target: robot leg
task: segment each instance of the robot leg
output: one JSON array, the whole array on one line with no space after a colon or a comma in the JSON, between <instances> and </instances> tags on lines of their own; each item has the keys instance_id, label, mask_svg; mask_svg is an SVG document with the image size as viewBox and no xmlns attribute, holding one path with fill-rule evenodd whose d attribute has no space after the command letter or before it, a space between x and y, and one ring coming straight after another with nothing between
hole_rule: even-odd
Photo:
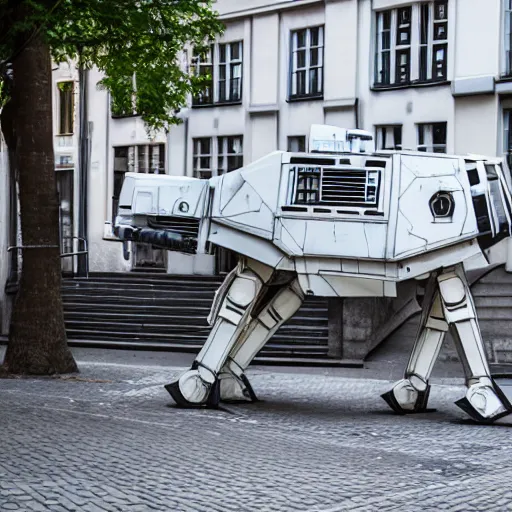
<instances>
[{"instance_id":1,"label":"robot leg","mask_svg":"<svg viewBox=\"0 0 512 512\"><path fill-rule=\"evenodd\" d=\"M252 309L262 289L264 281L260 275L251 268L246 260L241 260L234 277L230 277L231 282L225 293L220 305L216 306L214 325L207 340L194 362L191 369L180 376L179 380L164 386L178 405L184 407L205 406L217 407L219 400L219 384L218 375L226 360L233 346L249 322ZM268 276L272 274L272 269L268 269Z\"/></svg>"},{"instance_id":2,"label":"robot leg","mask_svg":"<svg viewBox=\"0 0 512 512\"><path fill-rule=\"evenodd\" d=\"M459 265L447 270L437 278L445 316L450 325L450 330L463 365L468 389L465 397L455 403L474 419L483 423L492 423L512 413L512 407L500 388L496 385L491 376L479 326L471 291L466 279L463 267Z\"/></svg>"},{"instance_id":3,"label":"robot leg","mask_svg":"<svg viewBox=\"0 0 512 512\"><path fill-rule=\"evenodd\" d=\"M396 383L390 391L381 396L396 413L401 414L425 412L430 390L429 379L446 333L448 329L448 325L445 319L440 296L437 290L430 294L431 299L424 306L424 311L429 313L423 315L418 333L407 367L404 378ZM437 286L434 281L431 286Z\"/></svg>"},{"instance_id":4,"label":"robot leg","mask_svg":"<svg viewBox=\"0 0 512 512\"><path fill-rule=\"evenodd\" d=\"M252 319L245 332L239 339L233 348L219 376L220 384L220 396L222 401L231 402L257 401L257 398L244 372L254 358L262 348L272 337L278 329L296 313L304 301L304 296L296 279L292 283L281 289L268 301L257 315Z\"/></svg>"}]
</instances>

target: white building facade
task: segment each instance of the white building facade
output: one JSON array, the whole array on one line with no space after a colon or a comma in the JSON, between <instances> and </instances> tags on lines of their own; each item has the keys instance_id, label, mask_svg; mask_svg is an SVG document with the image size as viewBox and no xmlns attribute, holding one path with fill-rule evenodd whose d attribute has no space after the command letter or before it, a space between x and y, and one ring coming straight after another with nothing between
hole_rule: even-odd
<instances>
[{"instance_id":1,"label":"white building facade","mask_svg":"<svg viewBox=\"0 0 512 512\"><path fill-rule=\"evenodd\" d=\"M227 254L191 256L134 246L129 247L128 259L124 259L122 246L111 230L124 173L130 171L206 177L228 172L275 150L307 150L310 125L317 123L369 130L375 134L378 147L492 155L512 155L512 95L511 0L279 0L220 0L215 4L227 29L206 55L195 56L192 48L185 55L190 71L212 75L211 84L181 112L183 123L149 140L142 121L137 115L118 117L111 115L109 93L96 87L101 75L94 69L87 74L87 195L79 175L79 75L72 65L55 66L53 84L56 169L61 206L61 232L63 252L76 251L81 202L86 197L89 268L90 272L117 272L153 268L180 274L211 274L229 269L233 262ZM63 270L77 270L72 257L63 259Z\"/></svg>"}]
</instances>

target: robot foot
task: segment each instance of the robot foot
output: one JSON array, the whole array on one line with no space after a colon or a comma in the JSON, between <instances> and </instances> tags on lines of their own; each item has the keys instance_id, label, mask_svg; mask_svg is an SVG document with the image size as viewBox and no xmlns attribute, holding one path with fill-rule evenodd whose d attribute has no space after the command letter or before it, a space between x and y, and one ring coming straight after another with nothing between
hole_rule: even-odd
<instances>
[{"instance_id":1,"label":"robot foot","mask_svg":"<svg viewBox=\"0 0 512 512\"><path fill-rule=\"evenodd\" d=\"M228 403L239 403L256 402L258 399L247 377L243 374L239 377L230 372L219 375L220 389L220 401Z\"/></svg>"},{"instance_id":2,"label":"robot foot","mask_svg":"<svg viewBox=\"0 0 512 512\"><path fill-rule=\"evenodd\" d=\"M471 418L479 423L488 424L511 424L512 420L512 410L508 401L503 395L502 391L495 385L484 383L478 383L469 387L465 397L454 403L471 417Z\"/></svg>"},{"instance_id":3,"label":"robot foot","mask_svg":"<svg viewBox=\"0 0 512 512\"><path fill-rule=\"evenodd\" d=\"M427 409L427 405L430 391L430 385L424 384L424 390L420 391L411 383L411 379L403 379L395 384L391 390L381 396L395 413L402 415L409 414L418 413L433 412L433 409Z\"/></svg>"},{"instance_id":4,"label":"robot foot","mask_svg":"<svg viewBox=\"0 0 512 512\"><path fill-rule=\"evenodd\" d=\"M209 383L202 378L198 370L192 369L183 374L178 380L165 386L165 388L169 393L178 407L187 408L192 408L203 407L216 409L219 405L220 399L220 386L219 381L216 377L213 383Z\"/></svg>"}]
</instances>

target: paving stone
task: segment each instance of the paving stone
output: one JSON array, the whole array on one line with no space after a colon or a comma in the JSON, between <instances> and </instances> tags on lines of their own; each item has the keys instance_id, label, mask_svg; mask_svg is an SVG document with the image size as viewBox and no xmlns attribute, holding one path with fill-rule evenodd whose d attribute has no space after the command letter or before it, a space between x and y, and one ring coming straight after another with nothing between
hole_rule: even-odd
<instances>
[{"instance_id":1,"label":"paving stone","mask_svg":"<svg viewBox=\"0 0 512 512\"><path fill-rule=\"evenodd\" d=\"M393 512L423 511L504 512L512 509L510 429L499 427L478 426L468 423L453 402L465 394L460 382L452 379L434 382L429 403L438 412L407 417L391 415L379 395L390 388L390 380L346 377L342 374L271 369L251 371L250 377L261 403L227 407L223 410L185 410L167 406L172 402L161 386L178 375L179 370L155 366L81 364L84 379L109 379L111 385L43 379L0 380L0 431L2 435L2 460L0 486L0 510L112 512L149 511L178 512Z\"/></svg>"}]
</instances>

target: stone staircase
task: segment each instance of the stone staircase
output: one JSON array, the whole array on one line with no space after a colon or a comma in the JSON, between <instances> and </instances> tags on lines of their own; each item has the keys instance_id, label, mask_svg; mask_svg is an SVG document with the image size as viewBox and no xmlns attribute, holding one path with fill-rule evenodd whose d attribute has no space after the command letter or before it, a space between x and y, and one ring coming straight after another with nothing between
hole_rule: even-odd
<instances>
[{"instance_id":1,"label":"stone staircase","mask_svg":"<svg viewBox=\"0 0 512 512\"><path fill-rule=\"evenodd\" d=\"M472 288L478 315L481 330L484 341L489 362L495 364L512 363L512 274L505 272L504 268L500 267L481 278ZM420 314L411 318L392 334L370 356L367 360L406 360L415 338L418 327ZM459 360L456 350L449 334L439 356L440 361Z\"/></svg>"},{"instance_id":2,"label":"stone staircase","mask_svg":"<svg viewBox=\"0 0 512 512\"><path fill-rule=\"evenodd\" d=\"M71 345L157 349L197 352L207 338L210 328L206 322L215 292L222 282L222 278L217 276L179 276L157 273L133 273L92 274L88 279L74 278L63 278L62 292L67 333ZM264 357L326 358L327 354L328 335L327 320L327 299L312 298L307 300L294 318L282 327L259 354Z\"/></svg>"}]
</instances>

